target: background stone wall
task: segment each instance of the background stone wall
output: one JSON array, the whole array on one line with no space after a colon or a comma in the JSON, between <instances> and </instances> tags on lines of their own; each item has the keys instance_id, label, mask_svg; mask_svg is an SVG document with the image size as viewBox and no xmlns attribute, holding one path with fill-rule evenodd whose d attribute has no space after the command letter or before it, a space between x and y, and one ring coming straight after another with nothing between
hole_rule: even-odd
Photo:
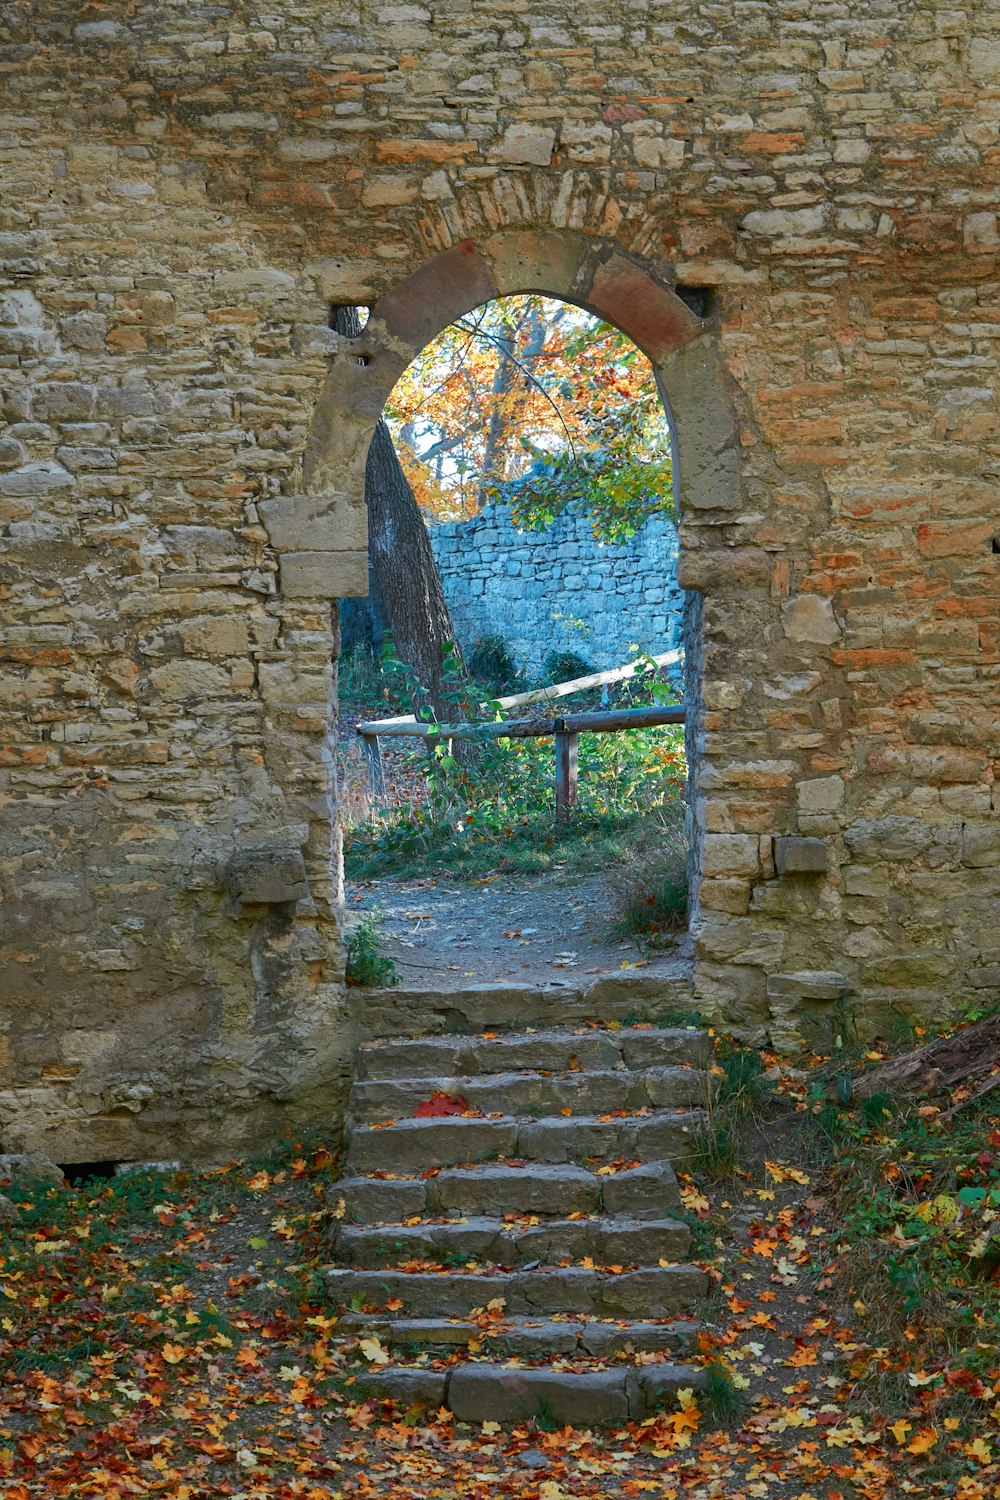
<instances>
[{"instance_id":1,"label":"background stone wall","mask_svg":"<svg viewBox=\"0 0 1000 1500\"><path fill-rule=\"evenodd\" d=\"M469 647L482 635L500 635L506 640L518 664L537 676L549 651L573 651L601 670L625 663L634 644L651 655L678 648L682 643L683 597L676 580L677 530L666 516L653 515L627 544L601 543L595 540L590 517L570 507L543 531L525 531L513 525L508 507L489 506L471 520L431 526L430 537L456 634L461 646Z\"/></svg>"},{"instance_id":2,"label":"background stone wall","mask_svg":"<svg viewBox=\"0 0 1000 1500\"><path fill-rule=\"evenodd\" d=\"M29 0L0 12L0 1145L46 1149L61 1161L227 1152L274 1133L279 1118L326 1117L341 1100L352 1041L344 1017L328 748L337 635L331 601L366 588L360 466L387 384L420 344L493 287L574 294L623 326L670 373L681 454L681 583L696 594L689 645L700 901L693 915L699 1005L749 1035L783 1044L840 995L862 1010L933 1012L1000 987L998 388L1000 14L992 0L791 0L780 7L627 0L441 0L436 4L335 0L109 0L99 11ZM350 348L329 333L330 302L378 304L372 327ZM696 327L649 288L679 283L709 291L711 318Z\"/></svg>"}]
</instances>

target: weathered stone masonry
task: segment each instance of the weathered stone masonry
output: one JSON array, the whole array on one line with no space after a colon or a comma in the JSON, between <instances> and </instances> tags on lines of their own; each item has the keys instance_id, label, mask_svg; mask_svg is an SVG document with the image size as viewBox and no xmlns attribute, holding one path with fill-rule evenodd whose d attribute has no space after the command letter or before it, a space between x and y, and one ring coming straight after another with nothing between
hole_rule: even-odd
<instances>
[{"instance_id":1,"label":"weathered stone masonry","mask_svg":"<svg viewBox=\"0 0 1000 1500\"><path fill-rule=\"evenodd\" d=\"M621 665L636 646L653 655L682 646L683 596L676 583L677 533L667 515L654 514L626 542L606 543L594 539L592 518L575 505L568 508L548 527L539 531L518 529L508 507L488 505L476 518L431 526L431 542L457 639L464 648L483 636L501 635L518 661L537 674L550 651L572 651L601 670Z\"/></svg>"},{"instance_id":2,"label":"weathered stone masonry","mask_svg":"<svg viewBox=\"0 0 1000 1500\"><path fill-rule=\"evenodd\" d=\"M991 0L789 0L784 5L446 0L436 4L115 0L93 10L23 0L0 19L0 625L0 1058L0 1147L45 1149L59 1161L225 1153L341 1103L353 1039L344 1008L328 757L336 635L330 600L365 588L361 467L382 399L414 350L457 315L498 292L538 290L571 297L619 323L654 360L676 422L683 508L681 582L691 590L693 821L702 880L693 919L699 1004L749 1036L787 1043L840 995L864 1011L932 1011L999 986L1000 585L997 404L1000 13ZM328 331L330 303L373 304L371 323L351 347ZM669 291L677 283L713 292L704 323Z\"/></svg>"}]
</instances>

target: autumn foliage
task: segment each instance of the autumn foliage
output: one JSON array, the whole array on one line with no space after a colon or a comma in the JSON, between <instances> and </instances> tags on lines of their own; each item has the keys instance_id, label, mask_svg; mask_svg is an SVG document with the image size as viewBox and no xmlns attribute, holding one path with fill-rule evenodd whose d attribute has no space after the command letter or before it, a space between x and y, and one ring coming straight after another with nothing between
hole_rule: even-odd
<instances>
[{"instance_id":1,"label":"autumn foliage","mask_svg":"<svg viewBox=\"0 0 1000 1500\"><path fill-rule=\"evenodd\" d=\"M528 526L544 525L573 500L590 510L599 536L628 537L652 511L672 508L669 433L650 363L621 331L568 304L533 295L497 299L452 325L426 347L395 386L387 410L396 447L419 504L430 519L449 520L474 516L489 499L510 502L517 520Z\"/></svg>"}]
</instances>

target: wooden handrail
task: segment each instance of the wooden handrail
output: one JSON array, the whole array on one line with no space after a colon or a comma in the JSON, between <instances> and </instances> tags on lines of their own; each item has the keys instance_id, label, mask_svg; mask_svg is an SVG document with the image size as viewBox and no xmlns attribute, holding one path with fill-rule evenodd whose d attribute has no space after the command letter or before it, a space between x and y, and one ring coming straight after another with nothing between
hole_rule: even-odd
<instances>
[{"instance_id":1,"label":"wooden handrail","mask_svg":"<svg viewBox=\"0 0 1000 1500\"><path fill-rule=\"evenodd\" d=\"M578 713L558 717L542 717L469 724L445 725L415 721L367 721L356 726L356 733L365 738L399 737L436 738L444 740L548 737L560 732L613 732L629 729L683 723L685 719L684 707L651 707Z\"/></svg>"},{"instance_id":2,"label":"wooden handrail","mask_svg":"<svg viewBox=\"0 0 1000 1500\"><path fill-rule=\"evenodd\" d=\"M554 737L556 746L556 821L561 824L566 823L577 798L577 763L578 737L581 732L603 733L684 723L686 716L683 706L628 709L569 714L564 716L495 721L481 724L442 725L415 721L370 721L356 725L356 731L362 741L367 763L371 797L377 802L384 803L386 786L379 742L382 737L411 737L437 740L446 745L456 739L476 740L510 738Z\"/></svg>"},{"instance_id":3,"label":"wooden handrail","mask_svg":"<svg viewBox=\"0 0 1000 1500\"><path fill-rule=\"evenodd\" d=\"M643 658L616 668L521 693L498 698L491 701L503 709L525 706L533 703L549 701L592 688L607 685L632 678L651 661L657 666L675 665L684 659L684 650L674 650L648 658ZM380 725L397 725L417 722L414 715L406 715L380 721ZM365 733L374 732L365 726ZM480 707L489 707L488 702Z\"/></svg>"}]
</instances>

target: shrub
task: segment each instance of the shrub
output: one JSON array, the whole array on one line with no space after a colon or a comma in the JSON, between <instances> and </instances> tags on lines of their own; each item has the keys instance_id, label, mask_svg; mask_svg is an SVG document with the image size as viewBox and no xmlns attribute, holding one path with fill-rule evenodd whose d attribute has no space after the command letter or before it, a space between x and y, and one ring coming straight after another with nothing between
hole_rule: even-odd
<instances>
[{"instance_id":1,"label":"shrub","mask_svg":"<svg viewBox=\"0 0 1000 1500\"><path fill-rule=\"evenodd\" d=\"M372 918L365 918L347 937L346 983L353 986L392 987L399 983L399 977L394 961L381 952L381 939L376 920Z\"/></svg>"},{"instance_id":2,"label":"shrub","mask_svg":"<svg viewBox=\"0 0 1000 1500\"><path fill-rule=\"evenodd\" d=\"M544 682L550 685L593 674L596 670L593 664L575 652L565 650L548 652L543 665Z\"/></svg>"},{"instance_id":3,"label":"shrub","mask_svg":"<svg viewBox=\"0 0 1000 1500\"><path fill-rule=\"evenodd\" d=\"M466 655L466 664L471 678L497 693L516 688L520 675L516 661L503 635L493 634L479 637Z\"/></svg>"}]
</instances>

